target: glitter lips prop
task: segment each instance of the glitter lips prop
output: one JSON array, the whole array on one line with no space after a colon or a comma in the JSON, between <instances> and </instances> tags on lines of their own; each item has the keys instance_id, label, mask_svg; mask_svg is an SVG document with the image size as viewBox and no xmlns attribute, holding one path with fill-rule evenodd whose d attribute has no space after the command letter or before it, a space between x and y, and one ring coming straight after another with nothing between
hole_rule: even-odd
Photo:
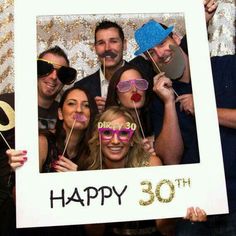
<instances>
[{"instance_id":1,"label":"glitter lips prop","mask_svg":"<svg viewBox=\"0 0 236 236\"><path fill-rule=\"evenodd\" d=\"M76 113L74 116L75 121L74 120L74 124L76 120L77 121L80 122L86 122L87 120L87 118L84 114Z\"/></svg>"},{"instance_id":2,"label":"glitter lips prop","mask_svg":"<svg viewBox=\"0 0 236 236\"><path fill-rule=\"evenodd\" d=\"M142 96L140 94L136 93L135 93L131 96L131 100L134 102L139 102L141 100Z\"/></svg>"}]
</instances>

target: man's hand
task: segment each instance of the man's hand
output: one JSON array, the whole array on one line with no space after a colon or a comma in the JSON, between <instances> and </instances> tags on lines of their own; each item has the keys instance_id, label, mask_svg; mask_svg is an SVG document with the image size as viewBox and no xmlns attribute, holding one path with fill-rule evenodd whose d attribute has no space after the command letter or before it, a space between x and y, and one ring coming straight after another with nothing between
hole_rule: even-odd
<instances>
[{"instance_id":1,"label":"man's hand","mask_svg":"<svg viewBox=\"0 0 236 236\"><path fill-rule=\"evenodd\" d=\"M191 207L187 209L187 213L185 217L183 218L186 220L190 220L192 222L203 222L207 221L207 217L206 212L202 209L198 207L195 208Z\"/></svg>"},{"instance_id":2,"label":"man's hand","mask_svg":"<svg viewBox=\"0 0 236 236\"><path fill-rule=\"evenodd\" d=\"M160 73L154 77L154 83L153 90L160 98L165 104L169 102L170 101L174 101L174 94L172 86L172 81L168 78L166 77L164 72L162 72Z\"/></svg>"},{"instance_id":3,"label":"man's hand","mask_svg":"<svg viewBox=\"0 0 236 236\"><path fill-rule=\"evenodd\" d=\"M186 112L186 114L189 114L194 115L194 108L193 95L191 94L183 94L185 95L181 95L177 97L176 102L180 102L180 110Z\"/></svg>"}]
</instances>

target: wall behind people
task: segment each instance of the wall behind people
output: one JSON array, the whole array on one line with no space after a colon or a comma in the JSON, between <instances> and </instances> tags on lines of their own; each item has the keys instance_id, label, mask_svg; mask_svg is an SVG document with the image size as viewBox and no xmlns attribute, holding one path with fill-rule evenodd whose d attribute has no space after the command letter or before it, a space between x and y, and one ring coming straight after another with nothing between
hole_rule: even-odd
<instances>
[{"instance_id":1,"label":"wall behind people","mask_svg":"<svg viewBox=\"0 0 236 236\"><path fill-rule=\"evenodd\" d=\"M94 28L97 21L107 17L104 15L82 15L78 16L56 16L44 17L38 20L37 24L38 40L38 53L54 45L58 45L68 52L69 58L73 67L77 68L78 72L78 80L89 74L94 72L98 66L95 54L93 50L94 34ZM14 5L14 0L0 0L0 23L1 27L0 36L0 94L6 92L10 92L14 91L14 48L13 42L14 34L13 30L14 24L14 15L13 11ZM219 4L218 9L209 26L209 44L211 56L230 54L235 54L235 5L234 0L218 0ZM136 46L133 37L133 31L149 19L154 18L159 21L160 18L157 14L153 15L148 15L140 14L138 20L136 14L127 16L117 14L109 16L109 19L118 22L124 29L125 35L128 40L128 49L124 56L126 60L131 59ZM178 22L183 20L180 15L176 14L173 18L169 14L165 14L161 21L167 24L181 25L181 27L176 29L177 33L181 35L185 33L184 25ZM167 18L172 18L171 21L166 21Z\"/></svg>"},{"instance_id":2,"label":"wall behind people","mask_svg":"<svg viewBox=\"0 0 236 236\"><path fill-rule=\"evenodd\" d=\"M107 15L109 14L87 15L55 16L46 16L38 17L37 21L38 39L38 50L41 51L55 43L55 42L60 45L66 46L69 55L71 59L71 63L78 71L78 80L88 75L93 73L98 69L99 65L94 49L94 42L95 28L97 23L105 19L116 22L122 27L127 41L127 49L124 53L124 59L128 61L134 57L134 52L136 49L136 43L134 39L134 30L135 30L151 18L173 25L177 25L176 31L181 36L185 34L185 27L183 14L170 14L123 14Z\"/></svg>"}]
</instances>

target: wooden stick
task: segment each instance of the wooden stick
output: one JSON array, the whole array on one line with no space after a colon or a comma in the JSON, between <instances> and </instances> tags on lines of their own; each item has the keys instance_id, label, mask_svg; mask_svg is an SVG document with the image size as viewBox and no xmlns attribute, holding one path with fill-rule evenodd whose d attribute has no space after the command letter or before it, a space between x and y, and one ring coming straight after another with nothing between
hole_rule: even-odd
<instances>
[{"instance_id":1,"label":"wooden stick","mask_svg":"<svg viewBox=\"0 0 236 236\"><path fill-rule=\"evenodd\" d=\"M106 71L106 67L105 64L106 60L104 56L103 65L103 73L105 78L106 78L106 74L104 73L106 73L105 69Z\"/></svg>"},{"instance_id":2,"label":"wooden stick","mask_svg":"<svg viewBox=\"0 0 236 236\"><path fill-rule=\"evenodd\" d=\"M151 55L147 49L147 52L149 56L156 68L159 72L160 74L162 72L156 63Z\"/></svg>"},{"instance_id":3,"label":"wooden stick","mask_svg":"<svg viewBox=\"0 0 236 236\"><path fill-rule=\"evenodd\" d=\"M76 122L78 120L75 119L73 123L72 127L68 136L65 146L63 151L62 156L64 156L66 150L71 136L73 130Z\"/></svg>"},{"instance_id":4,"label":"wooden stick","mask_svg":"<svg viewBox=\"0 0 236 236\"><path fill-rule=\"evenodd\" d=\"M137 111L135 102L132 100L134 105L136 116L140 127L143 138L145 138L144 132L142 127L141 122L139 118L138 112Z\"/></svg>"},{"instance_id":5,"label":"wooden stick","mask_svg":"<svg viewBox=\"0 0 236 236\"><path fill-rule=\"evenodd\" d=\"M176 91L172 88L173 91L176 96L176 97L180 97L179 96Z\"/></svg>"},{"instance_id":6,"label":"wooden stick","mask_svg":"<svg viewBox=\"0 0 236 236\"><path fill-rule=\"evenodd\" d=\"M1 131L0 134L2 138L10 150L11 149L12 149L7 141L3 135Z\"/></svg>"},{"instance_id":7,"label":"wooden stick","mask_svg":"<svg viewBox=\"0 0 236 236\"><path fill-rule=\"evenodd\" d=\"M99 156L100 162L100 168L102 171L102 163L103 165L102 161L103 157L102 159L102 153L101 144L102 146L101 141L101 136L99 132L99 152L100 158Z\"/></svg>"}]
</instances>

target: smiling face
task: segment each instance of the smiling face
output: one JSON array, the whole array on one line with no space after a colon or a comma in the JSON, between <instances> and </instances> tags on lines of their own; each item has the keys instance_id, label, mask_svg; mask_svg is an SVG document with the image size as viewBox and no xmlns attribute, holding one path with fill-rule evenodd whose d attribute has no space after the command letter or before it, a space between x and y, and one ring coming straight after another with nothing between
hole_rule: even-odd
<instances>
[{"instance_id":1,"label":"smiling face","mask_svg":"<svg viewBox=\"0 0 236 236\"><path fill-rule=\"evenodd\" d=\"M43 77L38 78L38 92L39 100L54 100L58 94L61 90L63 86L63 85L60 81L57 76L57 71L54 69L51 73ZM59 65L64 66L68 66L68 65L65 59L61 56L56 55L49 53L47 54L45 54L42 59L44 59L53 63L55 63L56 67L58 68Z\"/></svg>"},{"instance_id":2,"label":"smiling face","mask_svg":"<svg viewBox=\"0 0 236 236\"><path fill-rule=\"evenodd\" d=\"M118 135L122 135L124 134L118 134L117 130L115 133L114 131L112 138L110 139L105 139L101 137L101 148L103 156L103 160L106 167L107 168L121 168L125 167L125 160L129 151L130 147L132 143L132 138L131 136L129 140L121 141L123 139L118 137ZM110 122L109 121L110 127L114 127L114 129L117 129L117 127L120 127L120 129L128 127L127 126L127 120L122 116L120 116Z\"/></svg>"},{"instance_id":3,"label":"smiling face","mask_svg":"<svg viewBox=\"0 0 236 236\"><path fill-rule=\"evenodd\" d=\"M154 61L160 65L163 64L167 64L171 62L173 55L173 50L170 49L170 45L177 46L178 46L175 40L172 38L168 36L163 42L148 50Z\"/></svg>"},{"instance_id":4,"label":"smiling face","mask_svg":"<svg viewBox=\"0 0 236 236\"><path fill-rule=\"evenodd\" d=\"M145 96L146 92L137 88L136 87L134 83L131 84L131 88L129 91L125 92L120 92L117 88L117 92L118 98L120 102L124 107L131 108L133 109L134 107L139 108L143 107L145 100ZM126 71L121 75L120 79L120 83L122 81L129 81L133 80L142 79L141 75L137 70L131 69ZM136 100L134 99L132 99L136 97L140 98Z\"/></svg>"},{"instance_id":5,"label":"smiling face","mask_svg":"<svg viewBox=\"0 0 236 236\"><path fill-rule=\"evenodd\" d=\"M88 125L90 118L90 111L88 99L85 93L81 90L77 89L73 89L67 96L62 107L63 108L60 108L58 112L58 116L60 120L63 120L63 126L67 133L68 132L70 131L72 127L74 122L76 122L74 125L74 130L84 130Z\"/></svg>"},{"instance_id":6,"label":"smiling face","mask_svg":"<svg viewBox=\"0 0 236 236\"><path fill-rule=\"evenodd\" d=\"M179 45L181 41L179 37L175 34L173 34L172 37L168 36L164 41L152 48L148 50L145 54L149 60L153 63L155 71L159 73L159 70L165 72L166 76L173 80L178 79L186 80L187 83L190 79L188 58ZM159 68L155 68L157 64ZM152 62L154 61L155 63Z\"/></svg>"},{"instance_id":7,"label":"smiling face","mask_svg":"<svg viewBox=\"0 0 236 236\"><path fill-rule=\"evenodd\" d=\"M95 47L96 53L98 56L98 58L103 65L105 61L105 65L108 69L109 67L114 68L120 66L123 60L123 52L126 47L125 44L120 37L118 29L111 27L112 28L104 29L100 29L96 34L96 38ZM108 55L104 57L102 55L107 51L111 51L115 56L110 56Z\"/></svg>"}]
</instances>

